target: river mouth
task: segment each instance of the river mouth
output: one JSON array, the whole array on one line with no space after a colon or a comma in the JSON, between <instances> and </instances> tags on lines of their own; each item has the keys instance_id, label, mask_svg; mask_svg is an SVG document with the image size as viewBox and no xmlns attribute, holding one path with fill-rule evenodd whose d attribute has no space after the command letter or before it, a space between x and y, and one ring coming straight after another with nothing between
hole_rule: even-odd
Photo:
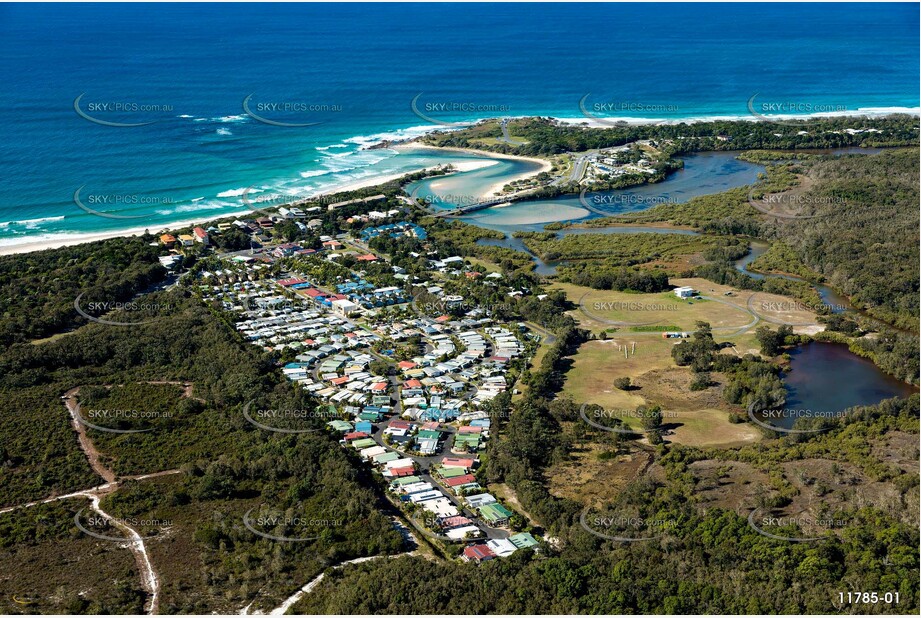
<instances>
[{"instance_id":1,"label":"river mouth","mask_svg":"<svg viewBox=\"0 0 921 618\"><path fill-rule=\"evenodd\" d=\"M799 418L838 418L850 407L874 405L886 399L897 397L906 397L919 392L918 387L903 382L883 372L870 361L851 352L844 343L811 342L790 351L790 368L782 378L787 391L787 400L782 410L761 413L756 416L765 423L784 429L791 429Z\"/></svg>"},{"instance_id":2,"label":"river mouth","mask_svg":"<svg viewBox=\"0 0 921 618\"><path fill-rule=\"evenodd\" d=\"M602 203L596 204L577 194L569 194L546 200L525 200L498 208L489 208L460 218L474 225L507 232L509 227L524 231L525 227L553 222L581 222L602 217L641 211L657 205L685 203L694 197L712 194L755 183L765 166L740 160L736 151L723 152L703 152L682 156L684 167L670 174L661 182L614 190L591 193L592 198L605 198Z\"/></svg>"}]
</instances>

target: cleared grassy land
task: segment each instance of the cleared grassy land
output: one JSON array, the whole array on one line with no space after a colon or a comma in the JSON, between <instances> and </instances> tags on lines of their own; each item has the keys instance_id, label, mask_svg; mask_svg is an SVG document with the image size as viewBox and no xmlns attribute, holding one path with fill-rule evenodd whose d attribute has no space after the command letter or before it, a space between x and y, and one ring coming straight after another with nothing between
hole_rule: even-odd
<instances>
[{"instance_id":1,"label":"cleared grassy land","mask_svg":"<svg viewBox=\"0 0 921 618\"><path fill-rule=\"evenodd\" d=\"M596 332L617 327L619 336L628 336L632 328L647 327L656 325L667 326L674 325L685 331L692 331L697 321L708 321L714 329L739 329L752 321L751 315L743 307L702 299L678 299L671 291L665 292L644 294L605 290L599 290L566 284L558 284L557 287L566 291L568 298L579 307L571 315ZM656 335L648 333L645 338Z\"/></svg>"},{"instance_id":2,"label":"cleared grassy land","mask_svg":"<svg viewBox=\"0 0 921 618\"><path fill-rule=\"evenodd\" d=\"M816 312L806 303L783 295L737 289L726 285L721 285L701 278L670 278L670 284L678 286L690 286L707 296L719 299L735 306L742 310L748 310L762 321L759 325L765 323L772 328L785 324L792 325L797 333L814 333L823 329L818 322ZM710 322L715 327L716 323ZM731 295L727 296L728 291Z\"/></svg>"},{"instance_id":3,"label":"cleared grassy land","mask_svg":"<svg viewBox=\"0 0 921 618\"><path fill-rule=\"evenodd\" d=\"M730 423L729 416L732 407L721 400L721 383L702 391L690 391L692 375L690 369L674 366L670 353L675 340L647 339L636 342L636 353L630 353L633 347L629 337L585 343L575 355L572 368L567 374L564 392L577 402L598 404L609 410L634 410L641 405L661 405L663 412L663 424L670 433L664 437L667 441L696 446L725 446L748 443L759 439L760 433L751 425ZM626 392L613 386L615 378L628 376L637 387ZM632 427L639 428L639 419L625 416L621 419ZM624 359L623 351L626 346L629 355ZM720 378L714 373L714 382Z\"/></svg>"},{"instance_id":4,"label":"cleared grassy land","mask_svg":"<svg viewBox=\"0 0 921 618\"><path fill-rule=\"evenodd\" d=\"M490 138L482 138L470 141L475 145L492 146L508 144L504 139L488 137ZM513 134L509 134L512 140L519 143L514 145L521 145L529 143L528 141Z\"/></svg>"},{"instance_id":5,"label":"cleared grassy land","mask_svg":"<svg viewBox=\"0 0 921 618\"><path fill-rule=\"evenodd\" d=\"M642 474L651 463L651 455L643 450L618 456L612 459L602 459L598 456L608 450L604 445L589 444L573 454L574 460L564 465L554 466L548 472L549 492L555 496L568 498L586 505L594 505L614 498L630 482Z\"/></svg>"},{"instance_id":6,"label":"cleared grassy land","mask_svg":"<svg viewBox=\"0 0 921 618\"><path fill-rule=\"evenodd\" d=\"M598 290L567 284L557 284L573 303L582 307L571 312L581 325L598 334L604 331L608 339L585 342L573 359L573 366L567 374L564 392L579 403L593 403L612 410L633 410L641 405L658 405L662 407L667 441L696 446L725 446L749 443L759 439L760 433L750 425L729 423L729 414L733 408L722 400L721 375L713 374L714 385L702 391L691 391L692 371L675 365L671 357L671 348L680 340L664 339L656 332L633 332L623 323L658 322L667 325L676 325L689 332L694 331L695 321L707 321L714 327L717 341L730 341L734 347L723 350L724 354L758 353L753 329L737 332L755 321L746 307L752 292L733 290L734 296L723 296L730 288L699 279L681 279L671 283L691 286L720 300L696 300L691 303L676 298L673 293L638 294ZM636 387L626 391L614 387L614 379L628 376ZM633 427L639 428L639 419L627 416L621 420ZM777 296L777 302L790 300ZM758 294L759 299L770 295Z\"/></svg>"},{"instance_id":7,"label":"cleared grassy land","mask_svg":"<svg viewBox=\"0 0 921 618\"><path fill-rule=\"evenodd\" d=\"M708 298L686 300L678 299L671 291L647 294L595 289L559 282L552 287L565 291L569 300L578 308L569 312L582 326L597 334L607 331L609 337L640 337L644 340L657 337L655 328L676 325L681 331L692 332L697 321L709 322L717 339L724 338L730 340L763 323L775 328L781 324L793 324L795 332L814 333L821 329L815 312L805 303L781 295L737 289L698 278L670 278L671 285L692 287Z\"/></svg>"}]
</instances>

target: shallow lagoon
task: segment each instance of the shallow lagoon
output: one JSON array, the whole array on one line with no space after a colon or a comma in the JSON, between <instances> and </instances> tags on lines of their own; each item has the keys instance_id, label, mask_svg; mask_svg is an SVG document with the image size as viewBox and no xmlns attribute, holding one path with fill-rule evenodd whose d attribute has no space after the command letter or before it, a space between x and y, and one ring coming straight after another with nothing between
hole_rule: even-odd
<instances>
[{"instance_id":1,"label":"shallow lagoon","mask_svg":"<svg viewBox=\"0 0 921 618\"><path fill-rule=\"evenodd\" d=\"M784 408L791 413L770 419L771 424L786 428L791 428L799 416L834 416L851 407L877 404L887 398L902 397L918 392L917 388L884 373L871 362L850 352L845 344L813 342L794 349L790 353L791 359L790 370L782 377L788 393Z\"/></svg>"}]
</instances>

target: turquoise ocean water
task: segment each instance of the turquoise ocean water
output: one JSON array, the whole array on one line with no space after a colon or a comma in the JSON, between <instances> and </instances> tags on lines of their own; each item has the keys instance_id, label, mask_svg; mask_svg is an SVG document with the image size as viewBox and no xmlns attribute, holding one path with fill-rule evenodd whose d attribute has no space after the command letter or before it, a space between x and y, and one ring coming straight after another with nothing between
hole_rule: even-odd
<instances>
[{"instance_id":1,"label":"turquoise ocean water","mask_svg":"<svg viewBox=\"0 0 921 618\"><path fill-rule=\"evenodd\" d=\"M4 120L1 124L0 246L59 236L144 227L156 230L170 223L242 212L260 196L307 196L351 182L410 170L467 156L362 148L383 139L410 137L451 122L496 116L547 115L580 118L579 100L616 103L619 107L603 115L670 119L748 115L746 103L756 93L766 101L793 101L846 110L919 106L918 8L908 4L814 4L680 5L630 4L500 5L405 4L387 5L135 5L0 5L0 62L4 77ZM487 178L520 170L519 164L505 163L475 173ZM74 204L77 190L82 204L112 217L94 216ZM104 122L142 126L111 126L89 121L76 111Z\"/></svg>"}]
</instances>

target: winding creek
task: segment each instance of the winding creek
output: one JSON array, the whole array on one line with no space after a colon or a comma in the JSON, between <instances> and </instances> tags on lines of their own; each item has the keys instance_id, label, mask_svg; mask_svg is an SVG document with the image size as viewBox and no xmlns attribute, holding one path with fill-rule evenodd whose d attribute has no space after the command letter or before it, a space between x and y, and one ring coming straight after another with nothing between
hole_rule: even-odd
<instances>
[{"instance_id":1,"label":"winding creek","mask_svg":"<svg viewBox=\"0 0 921 618\"><path fill-rule=\"evenodd\" d=\"M467 223L504 233L504 239L481 239L477 244L510 248L530 255L536 266L536 274L554 276L562 262L545 262L527 248L522 240L512 235L520 231L544 231L544 225L550 222L582 222L603 216L640 211L662 203L681 203L695 197L753 184L765 167L736 159L738 152L711 152L683 156L685 166L660 183L601 193L612 198L604 201L608 210L601 212L588 210L579 195L568 195L548 200L529 200L489 208L460 218ZM850 352L845 345L816 342L791 350L791 367L783 379L789 393L787 407L835 414L853 406L874 404L889 397L905 396L918 392L917 388L884 373L871 362ZM497 169L490 169L490 173L457 174L434 180L423 180L408 186L407 191L417 190L448 195L485 196L486 180L494 187ZM556 232L557 237L575 234L605 234L660 233L698 235L694 230L635 225L603 228L567 228ZM748 267L770 247L767 242L752 239L750 252L733 263L736 269L756 279L778 278L804 280L793 275L760 273ZM828 285L811 283L832 313L857 312L849 300ZM808 153L842 155L858 154L871 155L880 152L878 148L846 148L829 150L803 151ZM771 419L777 425L789 428L797 418ZM503 170L516 167L505 160ZM449 208L453 205L446 199L443 208Z\"/></svg>"}]
</instances>

